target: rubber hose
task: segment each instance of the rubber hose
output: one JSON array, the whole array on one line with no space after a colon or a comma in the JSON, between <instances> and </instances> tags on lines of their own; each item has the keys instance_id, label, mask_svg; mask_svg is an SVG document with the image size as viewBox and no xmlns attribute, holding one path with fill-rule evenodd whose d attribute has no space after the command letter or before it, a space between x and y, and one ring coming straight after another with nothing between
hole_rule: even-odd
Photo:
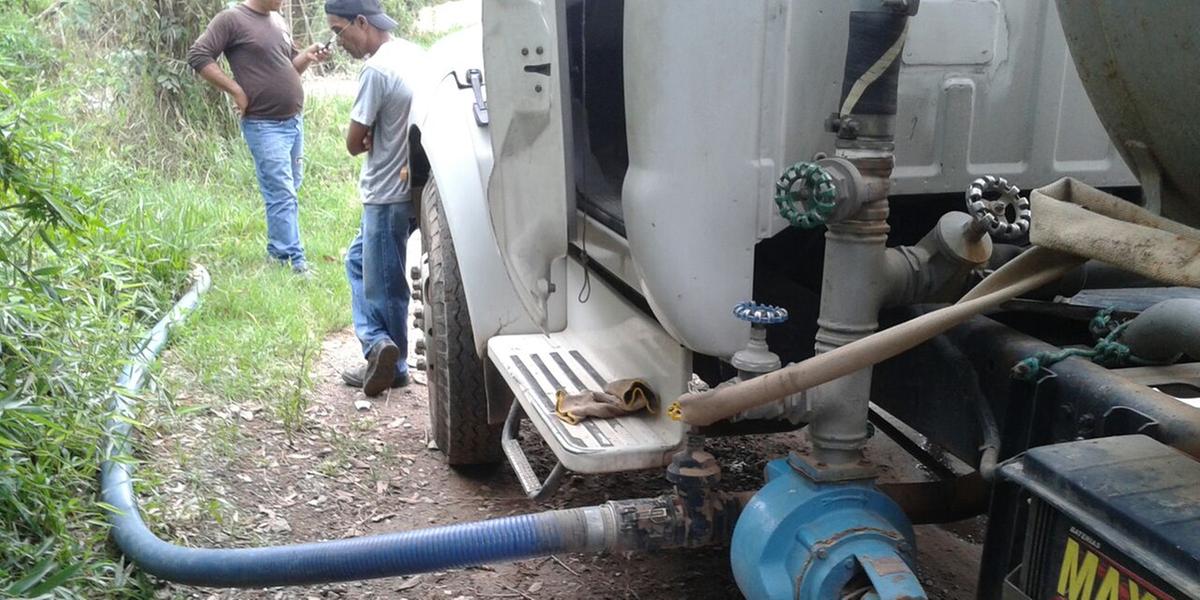
<instances>
[{"instance_id":1,"label":"rubber hose","mask_svg":"<svg viewBox=\"0 0 1200 600\"><path fill-rule=\"evenodd\" d=\"M123 458L128 454L133 412L132 394L114 394L110 404L113 414L107 425L106 460L101 467L102 500L108 505L113 539L128 559L147 572L165 580L194 585L221 587L266 587L286 585L304 585L404 575L574 551L603 551L611 519L603 506L556 511L344 540L249 549L200 549L177 546L159 539L147 528L140 515L132 485L132 466ZM141 342L116 384L126 392L136 392L145 382L146 370L165 346L170 328L194 308L211 283L206 270L196 271L194 286Z\"/></svg>"},{"instance_id":2,"label":"rubber hose","mask_svg":"<svg viewBox=\"0 0 1200 600\"><path fill-rule=\"evenodd\" d=\"M843 86L839 101L839 113L843 115L895 115L897 111L898 84L901 64L900 56L906 36L907 16L889 11L856 11L850 13L847 54L844 65Z\"/></svg>"}]
</instances>

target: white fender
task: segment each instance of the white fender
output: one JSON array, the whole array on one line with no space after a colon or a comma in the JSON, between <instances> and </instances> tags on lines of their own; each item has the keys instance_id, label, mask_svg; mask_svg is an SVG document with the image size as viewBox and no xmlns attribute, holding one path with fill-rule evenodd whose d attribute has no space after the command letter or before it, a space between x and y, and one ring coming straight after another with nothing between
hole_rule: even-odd
<instances>
[{"instance_id":1,"label":"white fender","mask_svg":"<svg viewBox=\"0 0 1200 600\"><path fill-rule=\"evenodd\" d=\"M454 75L465 84L467 69L483 69L481 30L475 27L448 36L436 44L428 53L430 82L418 98L413 121L420 134L420 144L437 184L456 253L461 279L468 305L477 351L485 357L487 340L498 334L534 333L540 331L528 316L514 290L499 252L487 205L487 186L493 163L490 131L476 123L473 108L475 98L471 88L460 89Z\"/></svg>"}]
</instances>

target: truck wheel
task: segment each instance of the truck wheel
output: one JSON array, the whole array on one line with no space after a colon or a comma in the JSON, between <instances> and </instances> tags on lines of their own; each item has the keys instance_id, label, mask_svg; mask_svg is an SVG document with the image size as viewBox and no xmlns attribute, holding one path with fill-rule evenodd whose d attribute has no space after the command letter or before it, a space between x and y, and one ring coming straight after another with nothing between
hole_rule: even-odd
<instances>
[{"instance_id":1,"label":"truck wheel","mask_svg":"<svg viewBox=\"0 0 1200 600\"><path fill-rule=\"evenodd\" d=\"M476 350L466 297L463 289L454 247L436 183L431 177L421 195L421 229L425 260L423 277L421 281L424 306L422 327L425 339L429 405L432 431L436 443L452 466L497 463L502 455L500 443L502 425L489 425L482 362Z\"/></svg>"}]
</instances>

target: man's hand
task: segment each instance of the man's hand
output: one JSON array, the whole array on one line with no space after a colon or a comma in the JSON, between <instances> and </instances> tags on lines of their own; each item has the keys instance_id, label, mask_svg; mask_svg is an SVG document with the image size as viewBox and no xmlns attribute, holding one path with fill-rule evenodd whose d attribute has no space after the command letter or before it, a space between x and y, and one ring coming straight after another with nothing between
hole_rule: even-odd
<instances>
[{"instance_id":1,"label":"man's hand","mask_svg":"<svg viewBox=\"0 0 1200 600\"><path fill-rule=\"evenodd\" d=\"M307 55L309 61L315 63L324 63L332 54L331 49L326 48L324 44L316 43L305 50L305 54Z\"/></svg>"},{"instance_id":2,"label":"man's hand","mask_svg":"<svg viewBox=\"0 0 1200 600\"><path fill-rule=\"evenodd\" d=\"M311 64L325 62L331 55L331 51L325 48L323 44L317 43L296 54L292 62L294 67L297 72L303 74Z\"/></svg>"},{"instance_id":3,"label":"man's hand","mask_svg":"<svg viewBox=\"0 0 1200 600\"><path fill-rule=\"evenodd\" d=\"M249 105L249 99L243 88L221 70L215 62L207 65L200 70L199 75L206 81L215 88L221 90L230 95L233 100L237 114L244 118Z\"/></svg>"},{"instance_id":4,"label":"man's hand","mask_svg":"<svg viewBox=\"0 0 1200 600\"><path fill-rule=\"evenodd\" d=\"M366 152L370 152L373 146L373 132L372 128L358 122L351 120L346 139L346 146L348 153L352 156L357 156Z\"/></svg>"},{"instance_id":5,"label":"man's hand","mask_svg":"<svg viewBox=\"0 0 1200 600\"><path fill-rule=\"evenodd\" d=\"M247 109L249 105L249 98L242 88L240 86L231 92L232 97L235 105L235 109L240 117L245 117Z\"/></svg>"}]
</instances>

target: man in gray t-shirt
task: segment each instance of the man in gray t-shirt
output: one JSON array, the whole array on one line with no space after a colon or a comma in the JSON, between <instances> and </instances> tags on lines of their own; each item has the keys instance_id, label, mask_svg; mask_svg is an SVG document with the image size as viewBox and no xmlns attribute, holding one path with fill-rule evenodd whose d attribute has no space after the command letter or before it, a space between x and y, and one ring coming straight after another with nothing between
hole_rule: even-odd
<instances>
[{"instance_id":1,"label":"man in gray t-shirt","mask_svg":"<svg viewBox=\"0 0 1200 600\"><path fill-rule=\"evenodd\" d=\"M407 320L410 295L405 265L407 240L417 225L410 197L408 174L409 149L408 144L409 117L423 52L419 47L402 40L393 40L388 32L397 24L383 12L378 0L327 0L325 8L329 24L345 51L355 58L367 59L359 78L359 90L351 111L347 147L351 155L367 154L359 185L363 211L360 230L347 252L346 269L351 289L351 306L355 332L361 343L367 364L341 375L348 385L362 387L366 396L375 396L389 388L408 384L407 349Z\"/></svg>"}]
</instances>

